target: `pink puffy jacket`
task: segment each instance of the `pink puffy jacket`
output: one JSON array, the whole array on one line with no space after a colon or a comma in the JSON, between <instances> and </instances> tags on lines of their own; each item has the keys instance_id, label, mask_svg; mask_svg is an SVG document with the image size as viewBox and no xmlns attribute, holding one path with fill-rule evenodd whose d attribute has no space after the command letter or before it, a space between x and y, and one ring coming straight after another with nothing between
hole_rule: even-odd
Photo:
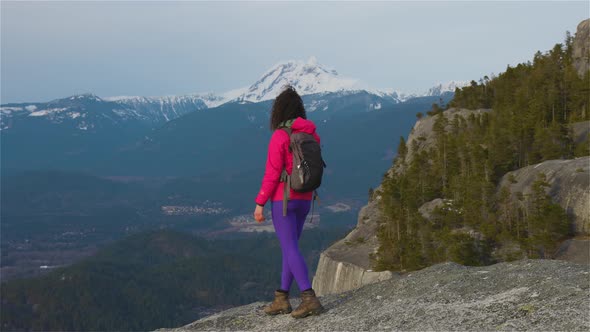
<instances>
[{"instance_id":1,"label":"pink puffy jacket","mask_svg":"<svg viewBox=\"0 0 590 332\"><path fill-rule=\"evenodd\" d=\"M283 201L284 182L280 182L280 176L284 167L286 166L288 175L292 173L292 155L288 149L290 141L288 134L283 129L278 129L273 132L270 140L264 176L260 190L255 200L256 204L264 205L270 197L272 201ZM298 117L294 121L292 125L292 133L299 132L305 132L313 135L320 144L320 138L316 132L316 126L312 121ZM290 190L290 199L298 199L311 200L314 192L308 192L302 193Z\"/></svg>"}]
</instances>

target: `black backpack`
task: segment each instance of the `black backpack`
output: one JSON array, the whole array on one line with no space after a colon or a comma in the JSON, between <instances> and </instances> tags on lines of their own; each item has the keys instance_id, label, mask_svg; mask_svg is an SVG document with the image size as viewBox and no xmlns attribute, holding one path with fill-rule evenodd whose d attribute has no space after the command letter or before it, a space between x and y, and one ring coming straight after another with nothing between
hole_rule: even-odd
<instances>
[{"instance_id":1,"label":"black backpack","mask_svg":"<svg viewBox=\"0 0 590 332\"><path fill-rule=\"evenodd\" d=\"M293 165L291 174L290 176L284 168L279 181L285 182L283 200L283 216L286 216L287 206L289 198L290 188L297 192L307 192L314 191L314 201L317 196L316 188L320 188L323 171L326 165L322 157L320 144L316 141L313 135L303 132L292 133L292 129L284 127L282 129L286 131L290 139L289 150L292 154Z\"/></svg>"}]
</instances>

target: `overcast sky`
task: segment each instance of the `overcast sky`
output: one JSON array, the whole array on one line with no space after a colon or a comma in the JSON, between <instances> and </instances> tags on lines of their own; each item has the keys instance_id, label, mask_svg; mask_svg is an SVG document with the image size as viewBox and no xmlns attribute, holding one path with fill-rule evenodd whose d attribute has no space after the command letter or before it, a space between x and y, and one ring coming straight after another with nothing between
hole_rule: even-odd
<instances>
[{"instance_id":1,"label":"overcast sky","mask_svg":"<svg viewBox=\"0 0 590 332\"><path fill-rule=\"evenodd\" d=\"M589 2L326 2L102 2L13 2L1 1L1 102L46 101L79 93L91 92L100 96L133 95L151 96L211 91L219 92L251 85L264 72L279 61L293 59L305 60L315 55L319 63L337 70L341 76L358 79L375 88L390 88L410 92L426 90L437 82L478 79L483 76L504 71L507 66L530 60L537 50L545 51L564 40L566 29L574 33L579 22L589 16Z\"/></svg>"}]
</instances>

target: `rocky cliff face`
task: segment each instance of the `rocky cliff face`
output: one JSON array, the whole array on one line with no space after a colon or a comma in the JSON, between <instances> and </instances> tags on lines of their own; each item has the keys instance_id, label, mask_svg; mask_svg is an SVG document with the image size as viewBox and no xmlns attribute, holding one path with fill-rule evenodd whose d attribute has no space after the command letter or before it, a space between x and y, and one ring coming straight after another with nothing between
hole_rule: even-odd
<instances>
[{"instance_id":1,"label":"rocky cliff face","mask_svg":"<svg viewBox=\"0 0 590 332\"><path fill-rule=\"evenodd\" d=\"M578 75L582 76L586 74L590 68L590 19L586 19L577 26L577 30L573 42L573 50L572 55L574 59L574 65L578 73Z\"/></svg>"},{"instance_id":2,"label":"rocky cliff face","mask_svg":"<svg viewBox=\"0 0 590 332\"><path fill-rule=\"evenodd\" d=\"M586 142L590 142L589 140L590 138L590 121L583 121L581 122L577 122L572 124L571 129L572 127L572 138L574 143L579 144Z\"/></svg>"},{"instance_id":3,"label":"rocky cliff face","mask_svg":"<svg viewBox=\"0 0 590 332\"><path fill-rule=\"evenodd\" d=\"M550 186L547 193L552 197L553 201L561 205L572 218L574 231L578 235L590 235L590 157L582 157L571 160L550 160L534 165L528 166L506 174L501 180L499 184L499 188L504 186L508 187L513 195L518 192L522 192L525 196L531 192L532 184L536 181L538 173L544 173Z\"/></svg>"},{"instance_id":4,"label":"rocky cliff face","mask_svg":"<svg viewBox=\"0 0 590 332\"><path fill-rule=\"evenodd\" d=\"M587 312L590 305L590 266L555 260L523 260L483 267L467 267L452 263L439 264L416 272L376 283L343 293L321 296L320 300L327 310L323 314L298 320L287 315L267 316L261 311L263 306L270 302L258 302L224 311L175 329L160 329L156 331L191 331L234 330L262 331L405 330L423 331L428 330L472 330L476 331L513 330L545 331L550 330L590 330L590 317ZM299 304L300 299L290 299L294 308Z\"/></svg>"},{"instance_id":5,"label":"rocky cliff face","mask_svg":"<svg viewBox=\"0 0 590 332\"><path fill-rule=\"evenodd\" d=\"M359 213L357 226L344 238L340 240L321 253L316 272L312 282L312 286L318 295L337 293L353 289L375 282L391 278L393 274L389 271L378 272L372 271L369 255L375 251L378 246L378 241L376 237L376 231L377 223L380 217L378 208L375 202L370 202L367 206L363 207Z\"/></svg>"},{"instance_id":6,"label":"rocky cliff face","mask_svg":"<svg viewBox=\"0 0 590 332\"><path fill-rule=\"evenodd\" d=\"M474 110L451 108L438 115L423 117L417 121L408 137L406 144L408 148L408 152L406 158L406 164L409 164L416 152L434 147L435 141L435 134L433 128L436 120L439 116L443 116L447 119L449 123L445 129L446 130L450 130L451 126L451 120L456 116L462 117L467 119L471 116L478 116L490 112L492 109L480 109ZM413 149L414 142L417 144L417 148Z\"/></svg>"}]
</instances>

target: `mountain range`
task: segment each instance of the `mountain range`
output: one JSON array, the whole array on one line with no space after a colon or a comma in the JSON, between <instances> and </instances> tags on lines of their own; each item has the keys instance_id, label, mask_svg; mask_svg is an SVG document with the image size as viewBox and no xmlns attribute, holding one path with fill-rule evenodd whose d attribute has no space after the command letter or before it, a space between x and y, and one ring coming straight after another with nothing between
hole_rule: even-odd
<instances>
[{"instance_id":1,"label":"mountain range","mask_svg":"<svg viewBox=\"0 0 590 332\"><path fill-rule=\"evenodd\" d=\"M108 123L117 128L132 123L139 125L157 126L190 112L213 108L228 103L256 103L274 99L286 84L292 84L301 95L315 97L307 98L306 107L308 111L321 110L317 105L322 103L331 93L338 93L338 97L363 93L370 95L379 100L370 107L379 109L382 103L400 103L415 98L431 96L440 96L454 92L455 88L465 86L467 82L455 82L439 83L425 92L410 94L390 89L373 89L358 80L341 77L337 72L318 63L314 56L307 61L292 60L278 63L266 72L252 85L218 94L210 92L176 96L147 97L143 96L129 96L99 97L91 93L77 95L45 102L12 103L0 105L0 130L17 129L26 122L37 122L41 119L57 124L67 123L71 127L85 131L104 126Z\"/></svg>"},{"instance_id":2,"label":"mountain range","mask_svg":"<svg viewBox=\"0 0 590 332\"><path fill-rule=\"evenodd\" d=\"M181 96L149 97L134 96L100 97L90 93L44 102L4 104L0 106L0 135L2 139L2 167L5 172L24 170L56 169L88 171L94 173L113 175L155 174L162 175L200 175L223 169L214 160L234 167L222 154L234 145L239 133L258 132L255 136L264 148L269 132L261 129L267 127L268 113L272 101L285 84L291 84L302 94L309 117L329 130L338 128L337 137L364 121L370 130L388 134L385 144L366 141L365 145L376 146L377 156L372 160L392 157L392 144L409 129L415 113L427 110L431 104L450 100L455 88L464 84L458 81L440 84L421 94L405 94L397 91L372 89L358 80L340 77L336 71L325 67L312 58L307 61L288 61L279 63L266 72L251 86L219 94L205 93ZM394 121L399 127L400 132L394 134L390 131L397 128L385 125ZM221 137L214 146L205 141L212 137ZM358 113L359 119L354 121L344 120ZM389 113L393 109L405 111ZM211 159L210 155L217 155L218 159ZM374 111L384 113L368 115ZM384 125L383 131L377 130Z\"/></svg>"}]
</instances>

